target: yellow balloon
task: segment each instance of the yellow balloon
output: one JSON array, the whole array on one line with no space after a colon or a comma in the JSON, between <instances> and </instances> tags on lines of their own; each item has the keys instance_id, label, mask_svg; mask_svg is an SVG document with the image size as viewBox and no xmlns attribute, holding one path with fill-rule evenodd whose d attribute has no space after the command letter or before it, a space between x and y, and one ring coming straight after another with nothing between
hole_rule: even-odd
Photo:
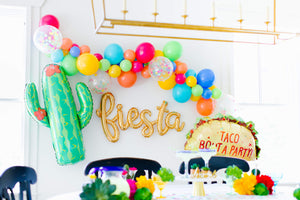
<instances>
[{"instance_id":1,"label":"yellow balloon","mask_svg":"<svg viewBox=\"0 0 300 200\"><path fill-rule=\"evenodd\" d=\"M176 83L175 78L175 74L173 73L167 80L163 81L158 81L159 86L163 89L165 90L169 90L175 87Z\"/></svg>"},{"instance_id":2,"label":"yellow balloon","mask_svg":"<svg viewBox=\"0 0 300 200\"><path fill-rule=\"evenodd\" d=\"M208 88L211 90L211 91L217 87L214 85Z\"/></svg>"},{"instance_id":3,"label":"yellow balloon","mask_svg":"<svg viewBox=\"0 0 300 200\"><path fill-rule=\"evenodd\" d=\"M90 75L94 74L98 71L99 67L99 62L97 58L93 55L89 53L85 53L81 55L80 55L77 60L77 68L79 71L81 73L85 75Z\"/></svg>"},{"instance_id":4,"label":"yellow balloon","mask_svg":"<svg viewBox=\"0 0 300 200\"><path fill-rule=\"evenodd\" d=\"M112 78L116 78L120 76L121 72L121 68L117 65L112 65L109 69L108 75L109 74Z\"/></svg>"},{"instance_id":5,"label":"yellow balloon","mask_svg":"<svg viewBox=\"0 0 300 200\"><path fill-rule=\"evenodd\" d=\"M190 99L193 101L197 102L201 97L201 95L199 96L195 96L192 94Z\"/></svg>"},{"instance_id":6,"label":"yellow balloon","mask_svg":"<svg viewBox=\"0 0 300 200\"><path fill-rule=\"evenodd\" d=\"M197 83L197 79L193 76L189 76L188 78L187 76L186 83L189 87L192 87L196 85Z\"/></svg>"},{"instance_id":7,"label":"yellow balloon","mask_svg":"<svg viewBox=\"0 0 300 200\"><path fill-rule=\"evenodd\" d=\"M163 51L159 50L155 50L155 56L153 57L164 56Z\"/></svg>"}]
</instances>

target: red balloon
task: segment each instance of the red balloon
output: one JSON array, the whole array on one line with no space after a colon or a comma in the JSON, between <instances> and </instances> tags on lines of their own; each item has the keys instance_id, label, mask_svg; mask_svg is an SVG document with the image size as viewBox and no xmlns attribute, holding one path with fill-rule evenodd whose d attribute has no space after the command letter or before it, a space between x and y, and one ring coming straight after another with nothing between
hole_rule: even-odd
<instances>
[{"instance_id":1,"label":"red balloon","mask_svg":"<svg viewBox=\"0 0 300 200\"><path fill-rule=\"evenodd\" d=\"M51 15L46 15L42 17L39 22L39 26L48 25L55 27L58 29L59 29L59 22L57 18L55 16Z\"/></svg>"},{"instance_id":2,"label":"red balloon","mask_svg":"<svg viewBox=\"0 0 300 200\"><path fill-rule=\"evenodd\" d=\"M139 45L136 49L135 55L136 53L136 59L141 62L143 63L147 63L151 61L154 57L155 53L155 49L153 45L150 43L146 43L148 42L144 43L143 43Z\"/></svg>"},{"instance_id":3,"label":"red balloon","mask_svg":"<svg viewBox=\"0 0 300 200\"><path fill-rule=\"evenodd\" d=\"M121 75L117 78L119 83L122 87L128 88L133 86L135 83L137 79L137 77L136 73L132 72L133 71L124 72L122 71Z\"/></svg>"},{"instance_id":4,"label":"red balloon","mask_svg":"<svg viewBox=\"0 0 300 200\"><path fill-rule=\"evenodd\" d=\"M204 116L208 116L213 113L214 108L215 104L214 106L214 101L211 99L205 99L201 97L198 101L197 104L197 110L200 115Z\"/></svg>"}]
</instances>

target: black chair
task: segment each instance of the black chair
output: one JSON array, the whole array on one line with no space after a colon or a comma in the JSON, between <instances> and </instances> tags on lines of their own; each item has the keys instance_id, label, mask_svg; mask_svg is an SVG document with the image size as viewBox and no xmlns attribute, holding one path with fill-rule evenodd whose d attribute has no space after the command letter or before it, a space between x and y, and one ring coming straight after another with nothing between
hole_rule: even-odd
<instances>
[{"instance_id":1,"label":"black chair","mask_svg":"<svg viewBox=\"0 0 300 200\"><path fill-rule=\"evenodd\" d=\"M86 167L84 173L86 175L88 175L91 169L99 167L110 166L118 166L123 167L126 163L129 167L133 167L137 168L137 173L136 171L135 177L138 177L146 174L145 171L146 169L148 172L148 178L151 178L152 174L152 170L155 174L161 167L161 166L158 162L153 160L140 158L122 157L118 157L114 158L111 158L94 161L89 163ZM96 174L98 176L97 171Z\"/></svg>"},{"instance_id":2,"label":"black chair","mask_svg":"<svg viewBox=\"0 0 300 200\"><path fill-rule=\"evenodd\" d=\"M26 194L27 200L32 200L31 195L30 184L35 184L37 180L37 176L35 171L33 168L24 166L13 166L15 167L11 167L4 171L0 178L0 199L13 200L15 200L13 189L18 182L20 186L19 200L23 200L23 192L26 191Z\"/></svg>"},{"instance_id":3,"label":"black chair","mask_svg":"<svg viewBox=\"0 0 300 200\"><path fill-rule=\"evenodd\" d=\"M245 172L248 172L250 168L248 162L242 159L229 157L217 156L213 156L209 161L209 167L211 171L218 170L224 168L226 168L231 165L235 165ZM188 167L188 171L190 174L191 165L193 165L195 163L199 165L201 169L205 164L204 161L201 157L198 158L194 158L189 161ZM184 174L184 163L181 163L179 170L180 174Z\"/></svg>"}]
</instances>

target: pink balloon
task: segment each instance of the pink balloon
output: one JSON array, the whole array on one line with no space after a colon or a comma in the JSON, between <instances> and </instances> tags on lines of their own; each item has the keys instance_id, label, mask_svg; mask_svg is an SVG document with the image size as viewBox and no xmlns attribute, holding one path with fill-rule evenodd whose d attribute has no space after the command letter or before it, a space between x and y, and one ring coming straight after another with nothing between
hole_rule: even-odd
<instances>
[{"instance_id":1,"label":"pink balloon","mask_svg":"<svg viewBox=\"0 0 300 200\"><path fill-rule=\"evenodd\" d=\"M59 29L59 22L57 18L55 16L51 15L46 15L42 17L39 22L39 26L48 25L55 27L58 29Z\"/></svg>"},{"instance_id":2,"label":"pink balloon","mask_svg":"<svg viewBox=\"0 0 300 200\"><path fill-rule=\"evenodd\" d=\"M95 52L94 57L95 55L98 60L99 61L103 59L103 56L101 54L97 53L96 54Z\"/></svg>"},{"instance_id":3,"label":"pink balloon","mask_svg":"<svg viewBox=\"0 0 300 200\"><path fill-rule=\"evenodd\" d=\"M175 78L176 83L179 84L184 84L186 79L185 75L183 74L177 74Z\"/></svg>"},{"instance_id":4,"label":"pink balloon","mask_svg":"<svg viewBox=\"0 0 300 200\"><path fill-rule=\"evenodd\" d=\"M154 46L150 43L146 43L148 42L140 44L136 49L136 52L135 52L137 60L143 63L147 63L151 61L153 59L155 54L155 50Z\"/></svg>"},{"instance_id":5,"label":"pink balloon","mask_svg":"<svg viewBox=\"0 0 300 200\"><path fill-rule=\"evenodd\" d=\"M132 68L131 71L136 72L134 73L141 72L143 69L143 64L142 63L138 61L134 61L132 64Z\"/></svg>"},{"instance_id":6,"label":"pink balloon","mask_svg":"<svg viewBox=\"0 0 300 200\"><path fill-rule=\"evenodd\" d=\"M72 45L73 48L75 46L79 48L79 45L74 43Z\"/></svg>"}]
</instances>

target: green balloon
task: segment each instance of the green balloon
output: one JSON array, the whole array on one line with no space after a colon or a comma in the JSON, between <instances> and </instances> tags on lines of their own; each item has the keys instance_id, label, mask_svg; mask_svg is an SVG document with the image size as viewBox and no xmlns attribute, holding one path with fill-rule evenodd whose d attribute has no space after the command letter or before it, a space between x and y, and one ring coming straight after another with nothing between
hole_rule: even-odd
<instances>
[{"instance_id":1,"label":"green balloon","mask_svg":"<svg viewBox=\"0 0 300 200\"><path fill-rule=\"evenodd\" d=\"M103 60L100 60L99 64L99 68L101 71L105 71L109 70L109 69L111 65L109 61L110 60L105 59L101 59Z\"/></svg>"},{"instance_id":2,"label":"green balloon","mask_svg":"<svg viewBox=\"0 0 300 200\"><path fill-rule=\"evenodd\" d=\"M192 88L192 93L193 95L199 97L197 96L201 96L203 92L203 88L199 85L198 84L193 87Z\"/></svg>"},{"instance_id":3,"label":"green balloon","mask_svg":"<svg viewBox=\"0 0 300 200\"><path fill-rule=\"evenodd\" d=\"M212 98L217 99L219 99L221 97L222 93L222 91L220 89L216 88L212 90Z\"/></svg>"},{"instance_id":4,"label":"green balloon","mask_svg":"<svg viewBox=\"0 0 300 200\"><path fill-rule=\"evenodd\" d=\"M170 41L164 46L163 50L164 56L171 60L171 61L175 61L175 60L179 59L182 53L182 47L180 43L176 41Z\"/></svg>"},{"instance_id":5,"label":"green balloon","mask_svg":"<svg viewBox=\"0 0 300 200\"><path fill-rule=\"evenodd\" d=\"M294 190L293 195L297 200L300 200L300 188L298 188Z\"/></svg>"},{"instance_id":6,"label":"green balloon","mask_svg":"<svg viewBox=\"0 0 300 200\"><path fill-rule=\"evenodd\" d=\"M121 60L120 66L121 70L125 72L126 72L130 71L132 67L132 63L128 60L123 60L122 62Z\"/></svg>"},{"instance_id":7,"label":"green balloon","mask_svg":"<svg viewBox=\"0 0 300 200\"><path fill-rule=\"evenodd\" d=\"M66 75L71 76L76 75L78 72L77 66L76 64L77 58L74 57L69 54L65 56L61 64L63 69L66 74Z\"/></svg>"}]
</instances>

